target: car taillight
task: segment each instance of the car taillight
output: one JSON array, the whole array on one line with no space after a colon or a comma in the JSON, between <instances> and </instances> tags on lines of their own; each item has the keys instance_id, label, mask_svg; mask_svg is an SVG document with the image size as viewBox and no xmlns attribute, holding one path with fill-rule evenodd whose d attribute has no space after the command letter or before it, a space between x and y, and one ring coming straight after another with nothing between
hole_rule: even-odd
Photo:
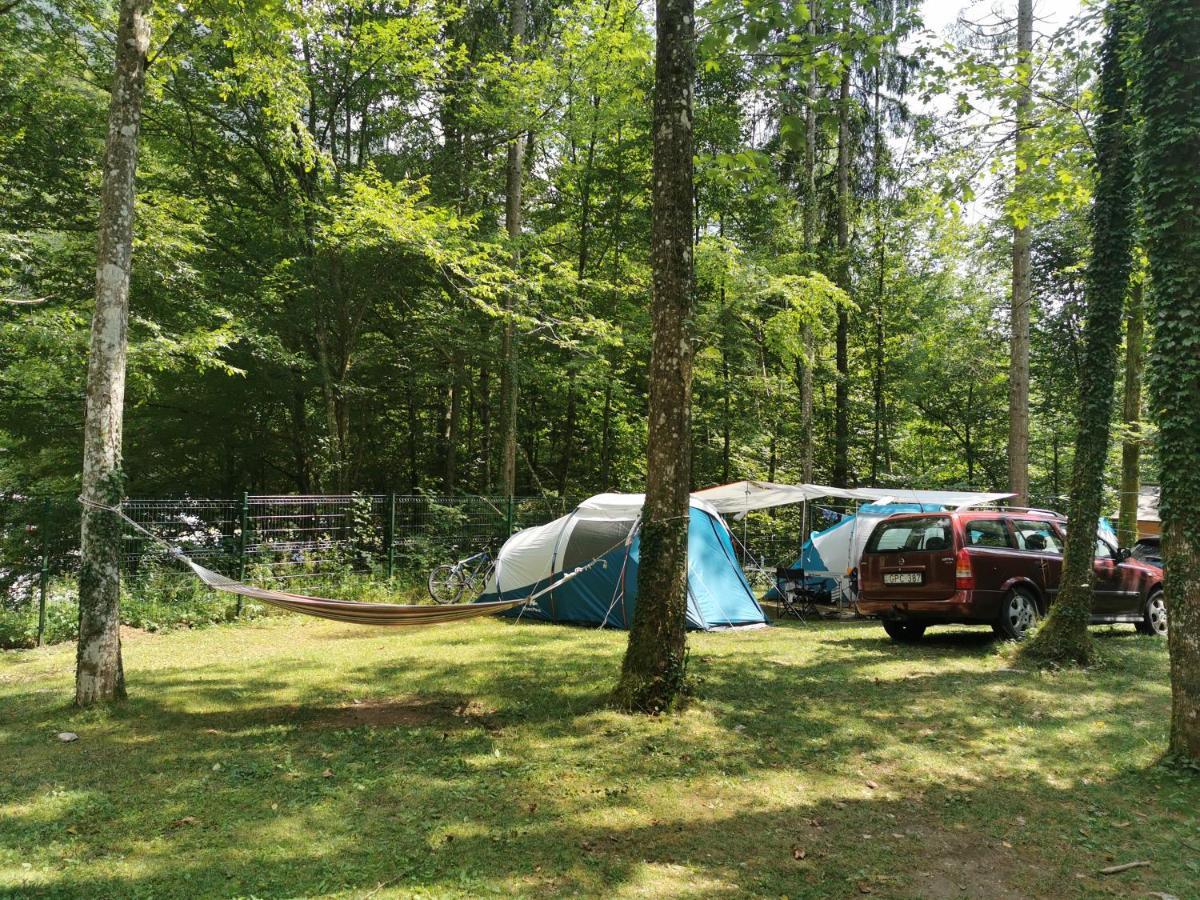
<instances>
[{"instance_id":1,"label":"car taillight","mask_svg":"<svg viewBox=\"0 0 1200 900\"><path fill-rule=\"evenodd\" d=\"M973 590L975 587L975 581L971 564L970 556L966 548L961 548L956 555L956 590Z\"/></svg>"}]
</instances>

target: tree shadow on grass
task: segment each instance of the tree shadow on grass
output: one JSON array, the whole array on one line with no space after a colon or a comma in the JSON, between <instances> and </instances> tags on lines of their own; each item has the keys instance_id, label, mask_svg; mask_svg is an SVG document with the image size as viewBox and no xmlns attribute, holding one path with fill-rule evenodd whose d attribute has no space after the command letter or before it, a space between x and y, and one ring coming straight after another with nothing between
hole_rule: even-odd
<instances>
[{"instance_id":1,"label":"tree shadow on grass","mask_svg":"<svg viewBox=\"0 0 1200 900\"><path fill-rule=\"evenodd\" d=\"M914 792L888 782L858 798L781 802L766 799L753 809L705 811L701 803L659 818L640 813L637 794L603 790L542 808L528 797L493 793L486 802L456 802L453 780L415 778L356 804L342 791L276 812L227 808L223 822L219 806L192 811L195 823L163 828L139 842L100 842L98 853L139 853L138 874L98 876L66 867L47 884L23 886L21 895L106 897L255 895L266 898L341 891L357 896L384 886L404 895L416 891L452 896L492 893L610 896L619 891L684 896L847 896L861 892L886 897L962 897L1093 896L1112 886L1097 873L1117 845L1122 859L1151 859L1159 869L1131 872L1119 881L1122 891L1159 890L1187 895L1186 872L1171 869L1163 835L1078 815L1101 790L1123 789L1133 802L1149 800L1147 786L1130 783L1089 787L1082 795L1034 779L1022 785L984 784ZM312 808L329 806L326 816L315 818Z\"/></svg>"},{"instance_id":2,"label":"tree shadow on grass","mask_svg":"<svg viewBox=\"0 0 1200 900\"><path fill-rule=\"evenodd\" d=\"M533 895L608 895L624 890L661 894L846 896L865 884L878 896L994 895L1089 894L1101 883L1074 879L1072 853L1094 867L1107 848L1162 859L1157 829L1121 829L1116 819L1085 815L1087 805L1155 810L1161 785L1156 773L1101 766L1106 756L1128 757L1148 729L1114 727L1165 703L1163 684L1131 682L1123 669L1097 673L1089 703L1077 705L1080 677L938 668L954 648L894 648L852 629L815 631L794 648L774 635L731 644L706 638L695 653L702 697L685 715L654 720L617 714L605 706L624 644L610 635L517 625L498 634L452 633L436 644L402 643L391 660L343 667L298 687L321 672L321 661L280 658L256 663L250 686L245 666L202 664L138 673L138 692L102 738L53 749L77 756L21 760L3 800L12 810L0 828L0 845L35 847L44 859L75 859L20 889L29 896L263 896L384 890L470 896L494 890ZM472 704L489 719L448 729L442 719L396 724L319 724L354 701L413 703ZM1180 873L1165 865L1122 882L1186 895ZM39 803L48 779L65 791L59 801Z\"/></svg>"}]
</instances>

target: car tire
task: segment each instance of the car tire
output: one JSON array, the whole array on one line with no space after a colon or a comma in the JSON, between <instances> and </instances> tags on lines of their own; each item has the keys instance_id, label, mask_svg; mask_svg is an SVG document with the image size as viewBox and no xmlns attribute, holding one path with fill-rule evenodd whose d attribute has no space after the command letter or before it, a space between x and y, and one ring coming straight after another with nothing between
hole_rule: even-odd
<instances>
[{"instance_id":1,"label":"car tire","mask_svg":"<svg viewBox=\"0 0 1200 900\"><path fill-rule=\"evenodd\" d=\"M1022 641L1040 618L1040 612L1036 598L1027 590L1020 588L1013 588L1003 599L998 619L993 625L993 630L1001 639L1013 641Z\"/></svg>"},{"instance_id":2,"label":"car tire","mask_svg":"<svg viewBox=\"0 0 1200 900\"><path fill-rule=\"evenodd\" d=\"M1136 630L1142 634L1160 637L1166 637L1168 629L1167 613L1162 589L1155 589L1148 598L1143 611L1144 617L1142 621L1135 624Z\"/></svg>"},{"instance_id":3,"label":"car tire","mask_svg":"<svg viewBox=\"0 0 1200 900\"><path fill-rule=\"evenodd\" d=\"M893 620L884 620L882 624L885 631L892 640L901 643L916 643L922 638L927 626L923 624Z\"/></svg>"}]
</instances>

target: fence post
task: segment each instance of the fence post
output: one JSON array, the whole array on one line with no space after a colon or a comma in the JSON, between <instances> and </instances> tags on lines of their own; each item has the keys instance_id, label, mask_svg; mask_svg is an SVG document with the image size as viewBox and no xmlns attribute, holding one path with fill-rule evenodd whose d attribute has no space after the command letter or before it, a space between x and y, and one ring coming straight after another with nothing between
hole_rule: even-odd
<instances>
[{"instance_id":1,"label":"fence post","mask_svg":"<svg viewBox=\"0 0 1200 900\"><path fill-rule=\"evenodd\" d=\"M396 495L392 493L388 495L387 516L387 525L385 537L386 541L386 577L391 580L394 573L394 544Z\"/></svg>"},{"instance_id":2,"label":"fence post","mask_svg":"<svg viewBox=\"0 0 1200 900\"><path fill-rule=\"evenodd\" d=\"M514 501L511 494L507 497L506 506L506 528L507 536L511 536L513 532L514 520Z\"/></svg>"},{"instance_id":3,"label":"fence post","mask_svg":"<svg viewBox=\"0 0 1200 900\"><path fill-rule=\"evenodd\" d=\"M46 623L49 568L48 543L48 529L50 514L50 501L47 497L43 502L41 529L41 550L39 604L37 638L37 646L40 647L44 645Z\"/></svg>"},{"instance_id":4,"label":"fence post","mask_svg":"<svg viewBox=\"0 0 1200 900\"><path fill-rule=\"evenodd\" d=\"M241 503L238 578L239 583L245 580L246 559L248 542L249 516L249 492L243 492ZM236 616L240 617L243 610L243 598L239 593L236 608Z\"/></svg>"}]
</instances>

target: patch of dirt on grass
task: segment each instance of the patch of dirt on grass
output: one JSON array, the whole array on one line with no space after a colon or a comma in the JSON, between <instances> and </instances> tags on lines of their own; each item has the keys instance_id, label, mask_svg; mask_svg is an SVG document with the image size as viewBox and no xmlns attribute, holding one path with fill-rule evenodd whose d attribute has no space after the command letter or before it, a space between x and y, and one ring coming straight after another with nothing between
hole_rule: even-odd
<instances>
[{"instance_id":1,"label":"patch of dirt on grass","mask_svg":"<svg viewBox=\"0 0 1200 900\"><path fill-rule=\"evenodd\" d=\"M1016 849L998 845L991 839L979 834L942 832L926 837L926 850L918 860L911 873L917 895L932 900L969 897L981 900L1007 900L1029 896L1027 890L1017 886L1026 883L1036 867L1024 859Z\"/></svg>"},{"instance_id":2,"label":"patch of dirt on grass","mask_svg":"<svg viewBox=\"0 0 1200 900\"><path fill-rule=\"evenodd\" d=\"M423 727L456 728L482 727L492 731L500 728L494 718L496 711L471 698L452 698L442 697L430 699L394 699L380 698L358 701L339 707L318 711L308 723L310 727L327 728L380 727Z\"/></svg>"}]
</instances>

